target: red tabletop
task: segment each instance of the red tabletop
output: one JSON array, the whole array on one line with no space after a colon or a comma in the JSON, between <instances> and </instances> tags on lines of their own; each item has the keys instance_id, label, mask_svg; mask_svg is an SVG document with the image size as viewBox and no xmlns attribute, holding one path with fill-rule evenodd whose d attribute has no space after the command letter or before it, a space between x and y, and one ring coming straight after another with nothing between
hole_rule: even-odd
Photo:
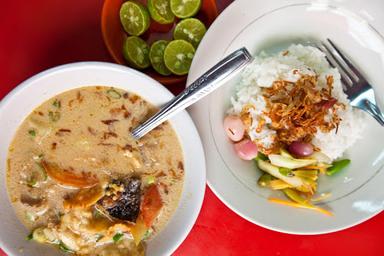
<instances>
[{"instance_id":1,"label":"red tabletop","mask_svg":"<svg viewBox=\"0 0 384 256\"><path fill-rule=\"evenodd\" d=\"M15 0L9 1L1 0L0 29L0 99L17 85L28 77L48 68L61 64L79 61L111 61L102 40L100 26L100 15L103 0L83 0L77 1L41 0L27 1ZM287 235L262 228L243 219L229 209L207 188L203 206L198 219L189 236L173 255L212 255L216 256L235 255L323 255L384 255L382 247L384 240L384 214L382 213L368 221L355 227L339 232L326 235L306 236ZM219 7L223 8L229 4L231 0L218 0ZM176 94L185 86L181 84L170 89ZM0 256L6 255L0 251Z\"/></svg>"}]
</instances>

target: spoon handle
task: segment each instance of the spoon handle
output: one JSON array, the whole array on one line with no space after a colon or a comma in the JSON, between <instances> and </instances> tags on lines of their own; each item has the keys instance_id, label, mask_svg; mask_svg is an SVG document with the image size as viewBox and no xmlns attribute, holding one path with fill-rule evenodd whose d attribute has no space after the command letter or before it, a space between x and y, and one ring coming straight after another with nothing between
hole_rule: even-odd
<instances>
[{"instance_id":1,"label":"spoon handle","mask_svg":"<svg viewBox=\"0 0 384 256\"><path fill-rule=\"evenodd\" d=\"M154 115L147 120L142 124L133 129L132 134L134 138L139 139L147 133L162 123L170 118L175 114L191 105L215 90L231 78L241 70L249 63L251 62L253 58L246 48L242 48L230 54L215 65L195 81L182 92L167 103Z\"/></svg>"}]
</instances>

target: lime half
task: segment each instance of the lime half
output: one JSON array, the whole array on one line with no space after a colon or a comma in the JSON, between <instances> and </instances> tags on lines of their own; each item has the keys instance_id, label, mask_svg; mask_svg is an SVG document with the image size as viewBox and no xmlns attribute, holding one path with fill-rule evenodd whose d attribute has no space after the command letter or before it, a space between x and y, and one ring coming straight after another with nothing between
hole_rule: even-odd
<instances>
[{"instance_id":1,"label":"lime half","mask_svg":"<svg viewBox=\"0 0 384 256\"><path fill-rule=\"evenodd\" d=\"M125 58L129 64L131 66L138 69L142 69L146 68L150 66L149 53L149 48L146 42L140 38L136 36L131 36L126 39L123 46L123 54Z\"/></svg>"},{"instance_id":2,"label":"lime half","mask_svg":"<svg viewBox=\"0 0 384 256\"><path fill-rule=\"evenodd\" d=\"M135 2L131 1L126 1L128 2L123 3L120 9L120 20L123 27L126 32L131 35L138 36L144 33L149 27L150 23L150 19L149 14L145 6Z\"/></svg>"},{"instance_id":3,"label":"lime half","mask_svg":"<svg viewBox=\"0 0 384 256\"><path fill-rule=\"evenodd\" d=\"M170 4L169 0L147 0L147 4L149 12L152 18L157 22L161 24L168 24L173 22L175 18L175 16L172 12L170 8Z\"/></svg>"},{"instance_id":4,"label":"lime half","mask_svg":"<svg viewBox=\"0 0 384 256\"><path fill-rule=\"evenodd\" d=\"M189 42L196 48L200 42L206 32L206 28L204 24L199 20L194 18L190 18L183 20L176 25L174 32L174 38L177 39L181 39L185 40Z\"/></svg>"},{"instance_id":5,"label":"lime half","mask_svg":"<svg viewBox=\"0 0 384 256\"><path fill-rule=\"evenodd\" d=\"M166 76L171 74L171 71L165 66L164 59L164 53L165 49L169 42L164 40L160 40L153 43L150 49L149 56L152 66L159 74L164 75Z\"/></svg>"},{"instance_id":6,"label":"lime half","mask_svg":"<svg viewBox=\"0 0 384 256\"><path fill-rule=\"evenodd\" d=\"M199 10L201 6L201 0L170 0L171 9L174 14L178 17L181 18L188 18L194 16Z\"/></svg>"},{"instance_id":7,"label":"lime half","mask_svg":"<svg viewBox=\"0 0 384 256\"><path fill-rule=\"evenodd\" d=\"M184 75L188 73L192 60L194 56L195 50L192 44L184 40L174 40L169 43L165 49L164 56L164 61L167 68L173 73L177 75Z\"/></svg>"}]
</instances>

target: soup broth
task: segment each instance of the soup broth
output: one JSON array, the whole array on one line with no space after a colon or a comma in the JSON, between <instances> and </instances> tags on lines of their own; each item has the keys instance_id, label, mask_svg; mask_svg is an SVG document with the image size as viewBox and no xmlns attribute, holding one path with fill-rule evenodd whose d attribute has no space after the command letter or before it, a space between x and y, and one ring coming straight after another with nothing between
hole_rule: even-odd
<instances>
[{"instance_id":1,"label":"soup broth","mask_svg":"<svg viewBox=\"0 0 384 256\"><path fill-rule=\"evenodd\" d=\"M156 108L137 95L113 87L93 86L75 89L58 95L40 105L23 122L15 135L8 154L7 186L10 199L17 215L24 225L34 233L29 237L40 242L54 244L63 250L82 255L112 255L143 254L144 250L141 241L160 231L166 224L177 207L183 186L184 170L182 150L176 134L169 123L164 123L140 140L135 140L130 134L131 130L155 112Z\"/></svg>"}]
</instances>

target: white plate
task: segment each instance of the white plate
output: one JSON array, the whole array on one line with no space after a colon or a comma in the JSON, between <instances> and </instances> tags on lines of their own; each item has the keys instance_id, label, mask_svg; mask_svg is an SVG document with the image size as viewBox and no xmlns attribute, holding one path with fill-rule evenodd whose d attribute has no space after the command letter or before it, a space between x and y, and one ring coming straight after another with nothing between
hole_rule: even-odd
<instances>
[{"instance_id":1,"label":"white plate","mask_svg":"<svg viewBox=\"0 0 384 256\"><path fill-rule=\"evenodd\" d=\"M311 211L291 208L270 203L266 200L272 193L268 190L258 187L256 183L260 173L252 163L239 160L234 154L232 146L226 138L222 126L224 115L230 104L229 99L234 92L237 77L191 108L191 114L197 126L203 141L207 162L207 178L209 186L224 203L239 215L256 224L277 231L295 234L318 234L332 232L350 227L367 220L384 209L384 191L381 186L384 182L384 128L380 127L373 119L367 116L367 128L363 136L345 155L353 160L351 166L341 174L320 181L320 191L331 191L333 195L325 204L335 214L331 218ZM271 51L284 47L291 43L314 39L323 40L328 37L337 43L344 51L348 53L364 72L375 87L376 93L382 104L384 100L384 80L382 79L384 70L384 16L384 1L329 1L237 0L224 11L210 28L197 50L188 78L188 85L206 70L223 57L236 49L246 46L254 55L264 48Z\"/></svg>"},{"instance_id":2,"label":"white plate","mask_svg":"<svg viewBox=\"0 0 384 256\"><path fill-rule=\"evenodd\" d=\"M0 142L0 164L1 168L0 177L1 182L0 189L0 203L1 207L0 220L0 247L9 255L48 256L61 255L58 250L32 242L26 241L25 238L28 232L16 217L7 195L5 179L6 159L8 147L19 125L32 110L42 103L55 95L74 88L95 85L114 86L137 94L156 106L161 106L174 96L158 82L139 72L120 65L97 62L84 62L61 66L43 72L29 79L17 87L0 102L0 121L1 125ZM178 135L184 154L185 178L183 190L179 206L167 226L153 239L148 244L148 255L170 255L183 241L191 229L197 217L201 207L205 190L205 162L203 148L194 124L188 114L184 111L169 121ZM19 253L19 248L23 248L24 253Z\"/></svg>"}]
</instances>

